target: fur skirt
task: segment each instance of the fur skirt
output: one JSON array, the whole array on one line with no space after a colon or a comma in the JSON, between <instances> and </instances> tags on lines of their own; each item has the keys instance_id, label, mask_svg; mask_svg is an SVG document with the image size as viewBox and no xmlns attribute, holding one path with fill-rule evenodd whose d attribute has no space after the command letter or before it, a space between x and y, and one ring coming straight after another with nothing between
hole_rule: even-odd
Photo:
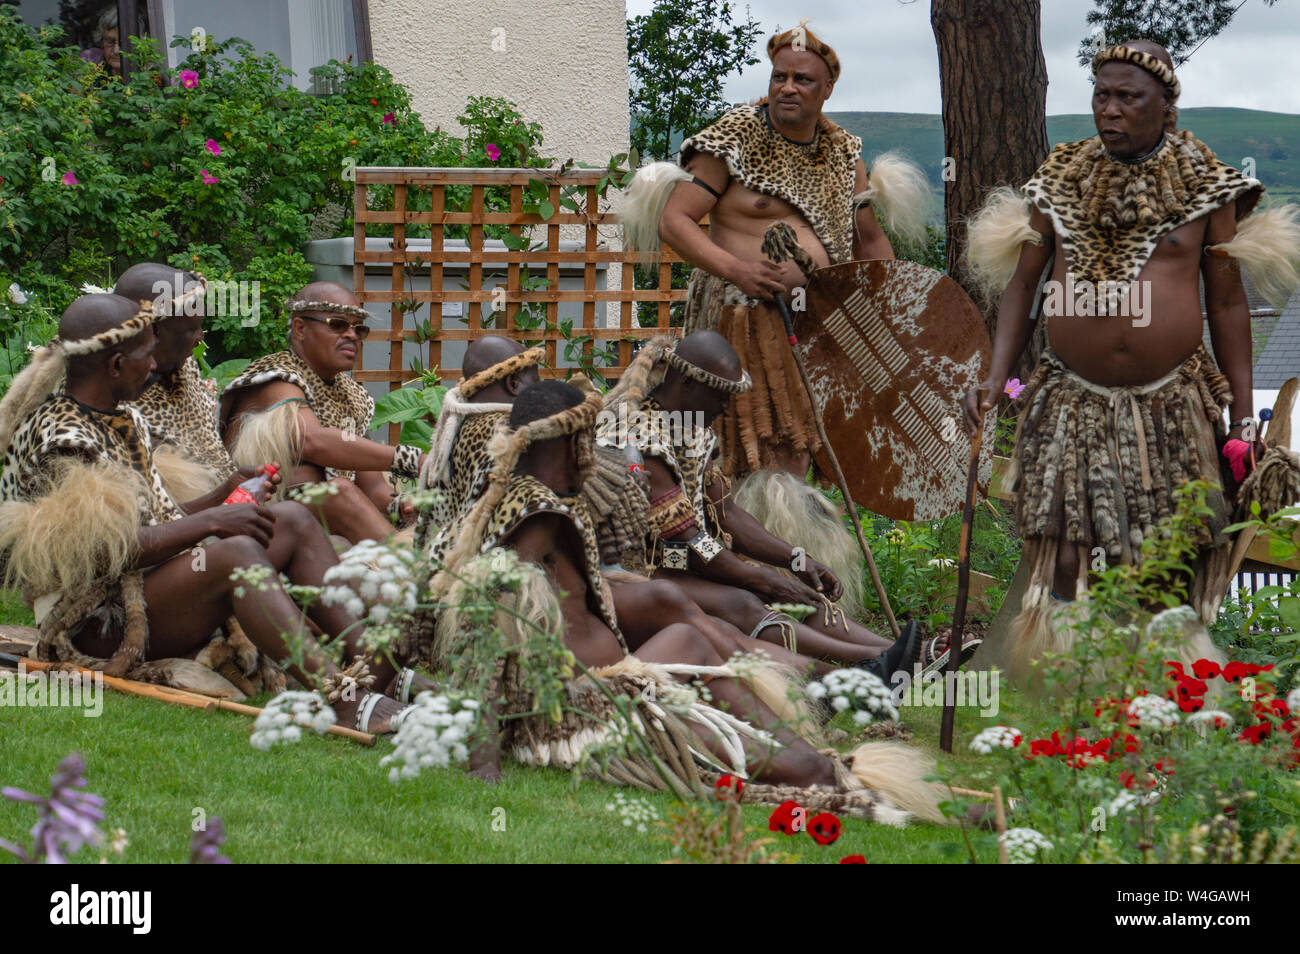
<instances>
[{"instance_id":1,"label":"fur skirt","mask_svg":"<svg viewBox=\"0 0 1300 954\"><path fill-rule=\"evenodd\" d=\"M1206 622L1213 619L1226 586L1227 540L1222 531L1232 514L1222 488L1218 448L1225 435L1223 412L1232 399L1228 382L1203 346L1173 372L1147 385L1107 388L1088 382L1070 370L1055 354L1047 350L1028 384L1023 411L1018 422L1009 487L1016 491L1016 519L1032 571L1024 605L1038 603L1049 594L1060 547L1075 546L1079 557L1079 589L1085 588L1090 567L1102 557L1108 563L1136 563L1143 543L1175 509L1175 490L1193 480L1211 484L1208 503L1212 513L1202 523L1195 541L1203 548L1190 600Z\"/></svg>"},{"instance_id":2,"label":"fur skirt","mask_svg":"<svg viewBox=\"0 0 1300 954\"><path fill-rule=\"evenodd\" d=\"M717 424L722 451L721 468L728 476L742 476L761 469L783 466L791 455L815 453L820 447L809 400L788 343L781 318L774 308L747 298L737 287L697 268L690 278L683 333L688 334L700 330L716 330L732 344L753 381L752 391L734 397Z\"/></svg>"}]
</instances>

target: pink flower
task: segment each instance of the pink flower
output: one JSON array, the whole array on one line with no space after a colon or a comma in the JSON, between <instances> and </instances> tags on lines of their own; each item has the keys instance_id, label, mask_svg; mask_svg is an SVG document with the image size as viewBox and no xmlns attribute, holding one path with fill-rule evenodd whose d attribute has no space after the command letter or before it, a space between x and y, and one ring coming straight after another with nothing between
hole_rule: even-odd
<instances>
[{"instance_id":1,"label":"pink flower","mask_svg":"<svg viewBox=\"0 0 1300 954\"><path fill-rule=\"evenodd\" d=\"M70 171L65 172L61 180L64 185L77 185L80 183L71 169Z\"/></svg>"},{"instance_id":2,"label":"pink flower","mask_svg":"<svg viewBox=\"0 0 1300 954\"><path fill-rule=\"evenodd\" d=\"M488 143L485 147L486 154L489 160L494 162L498 160L500 156L500 150L494 143Z\"/></svg>"},{"instance_id":3,"label":"pink flower","mask_svg":"<svg viewBox=\"0 0 1300 954\"><path fill-rule=\"evenodd\" d=\"M204 148L215 156L221 155L222 149L215 139L209 138L206 142Z\"/></svg>"},{"instance_id":4,"label":"pink flower","mask_svg":"<svg viewBox=\"0 0 1300 954\"><path fill-rule=\"evenodd\" d=\"M205 167L201 172L202 179L205 184L210 185L220 182L218 178L209 174L208 170Z\"/></svg>"},{"instance_id":5,"label":"pink flower","mask_svg":"<svg viewBox=\"0 0 1300 954\"><path fill-rule=\"evenodd\" d=\"M1021 384L1018 378L1013 378L1007 381L1004 390L1007 395L1013 400L1018 399L1025 389L1026 386Z\"/></svg>"},{"instance_id":6,"label":"pink flower","mask_svg":"<svg viewBox=\"0 0 1300 954\"><path fill-rule=\"evenodd\" d=\"M197 87L199 78L197 72L192 70L182 70L179 74L179 78L182 86L188 89L192 89Z\"/></svg>"},{"instance_id":7,"label":"pink flower","mask_svg":"<svg viewBox=\"0 0 1300 954\"><path fill-rule=\"evenodd\" d=\"M384 115L383 120L384 124L395 124L395 116L393 112L389 112Z\"/></svg>"}]
</instances>

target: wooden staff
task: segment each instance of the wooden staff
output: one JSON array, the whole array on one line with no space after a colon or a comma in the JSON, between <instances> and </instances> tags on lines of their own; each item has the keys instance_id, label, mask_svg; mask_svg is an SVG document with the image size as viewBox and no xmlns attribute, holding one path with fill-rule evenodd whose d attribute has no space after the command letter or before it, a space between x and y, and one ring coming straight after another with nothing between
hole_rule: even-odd
<instances>
[{"instance_id":1,"label":"wooden staff","mask_svg":"<svg viewBox=\"0 0 1300 954\"><path fill-rule=\"evenodd\" d=\"M953 621L949 639L949 655L944 675L945 687L940 739L941 751L952 752L956 693L948 690L947 673L955 674L959 671L970 578L970 545L978 487L978 470L983 431L982 426L971 440L966 493L958 550L958 581ZM977 392L977 402L982 401L983 388Z\"/></svg>"},{"instance_id":2,"label":"wooden staff","mask_svg":"<svg viewBox=\"0 0 1300 954\"><path fill-rule=\"evenodd\" d=\"M125 694L207 711L224 710L256 718L264 711L260 708L246 705L221 698L214 698L186 690L105 675L101 672L69 663L57 663L21 658L24 663L28 671L75 671L87 675L101 677L105 685ZM375 735L335 724L327 728L327 733L356 741L367 746L373 746L377 740ZM0 662L17 666L21 657L0 653Z\"/></svg>"},{"instance_id":3,"label":"wooden staff","mask_svg":"<svg viewBox=\"0 0 1300 954\"><path fill-rule=\"evenodd\" d=\"M844 509L853 527L858 544L865 560L877 595L895 638L900 635L900 627L896 620L882 582L872 553L863 533L856 505L853 500L848 484L827 434L803 358L797 347L797 338L790 309L783 296L778 294L774 299L785 327L788 342L809 401L818 435L832 468L837 483L842 492Z\"/></svg>"},{"instance_id":4,"label":"wooden staff","mask_svg":"<svg viewBox=\"0 0 1300 954\"><path fill-rule=\"evenodd\" d=\"M1007 832L1006 812L1002 792L999 786L993 786L993 799L995 811L995 830L998 835L998 851L1000 864L1009 864L1008 851L1005 841L1001 836Z\"/></svg>"}]
</instances>

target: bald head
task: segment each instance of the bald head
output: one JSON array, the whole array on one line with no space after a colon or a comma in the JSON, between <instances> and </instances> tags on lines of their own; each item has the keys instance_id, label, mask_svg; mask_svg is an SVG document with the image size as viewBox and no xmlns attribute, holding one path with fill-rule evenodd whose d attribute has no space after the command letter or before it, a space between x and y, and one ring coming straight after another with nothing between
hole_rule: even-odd
<instances>
[{"instance_id":1,"label":"bald head","mask_svg":"<svg viewBox=\"0 0 1300 954\"><path fill-rule=\"evenodd\" d=\"M121 326L140 311L139 303L114 293L110 294L85 294L73 301L61 316L58 333L63 340L70 341L85 339Z\"/></svg>"},{"instance_id":2,"label":"bald head","mask_svg":"<svg viewBox=\"0 0 1300 954\"><path fill-rule=\"evenodd\" d=\"M464 377L469 378L524 351L523 346L515 340L496 335L486 335L472 341L467 348L463 364Z\"/></svg>"},{"instance_id":3,"label":"bald head","mask_svg":"<svg viewBox=\"0 0 1300 954\"><path fill-rule=\"evenodd\" d=\"M677 344L676 349L678 355L702 370L715 374L730 381L738 380L742 375L742 368L740 359L733 347L722 334L709 330L701 330L686 336Z\"/></svg>"},{"instance_id":4,"label":"bald head","mask_svg":"<svg viewBox=\"0 0 1300 954\"><path fill-rule=\"evenodd\" d=\"M152 301L156 310L166 301L170 301L186 291L187 287L199 281L198 273L159 263L148 262L132 265L118 279L113 293L137 302Z\"/></svg>"},{"instance_id":5,"label":"bald head","mask_svg":"<svg viewBox=\"0 0 1300 954\"><path fill-rule=\"evenodd\" d=\"M293 296L294 300L303 301L323 301L343 305L358 306L359 300L353 291L342 284L326 281L320 281L307 284Z\"/></svg>"}]
</instances>

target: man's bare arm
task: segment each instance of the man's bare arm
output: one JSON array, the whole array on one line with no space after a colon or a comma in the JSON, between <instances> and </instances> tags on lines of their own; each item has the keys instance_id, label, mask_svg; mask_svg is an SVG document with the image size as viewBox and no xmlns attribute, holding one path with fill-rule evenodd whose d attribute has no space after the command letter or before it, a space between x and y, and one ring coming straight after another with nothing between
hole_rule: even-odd
<instances>
[{"instance_id":1,"label":"man's bare arm","mask_svg":"<svg viewBox=\"0 0 1300 954\"><path fill-rule=\"evenodd\" d=\"M870 204L866 203L856 211L854 225L854 243L853 256L855 260L890 260L895 257L892 247ZM856 163L854 193L859 194L866 190L869 182L864 162L859 158Z\"/></svg>"},{"instance_id":2,"label":"man's bare arm","mask_svg":"<svg viewBox=\"0 0 1300 954\"><path fill-rule=\"evenodd\" d=\"M734 284L750 297L766 299L785 291L781 268L766 260L751 262L743 261L711 240L698 223L715 208L718 197L693 182L681 182L675 188L662 213L659 226L660 237L688 262ZM687 166L687 171L707 184L720 195L727 189L730 177L724 162L715 156L700 153Z\"/></svg>"},{"instance_id":3,"label":"man's bare arm","mask_svg":"<svg viewBox=\"0 0 1300 954\"><path fill-rule=\"evenodd\" d=\"M1054 247L1054 233L1049 219L1035 208L1030 215L1030 225L1043 236L1041 246L1027 242L1022 245L1016 270L999 303L995 338L989 376L981 385L984 391L982 402L977 402L977 390L969 391L964 403L965 421L968 434L973 436L979 429L985 412L996 406L1011 371L1024 351L1033 332L1034 324L1031 315L1039 279Z\"/></svg>"},{"instance_id":4,"label":"man's bare arm","mask_svg":"<svg viewBox=\"0 0 1300 954\"><path fill-rule=\"evenodd\" d=\"M1201 267L1205 288L1205 301L1210 334L1216 361L1231 385L1233 400L1229 410L1230 420L1237 421L1253 416L1252 338L1248 303L1242 283L1239 265L1233 258L1203 253ZM1208 246L1229 241L1236 233L1234 204L1230 203L1210 215L1204 242ZM1238 427L1231 436L1240 436Z\"/></svg>"},{"instance_id":5,"label":"man's bare arm","mask_svg":"<svg viewBox=\"0 0 1300 954\"><path fill-rule=\"evenodd\" d=\"M692 570L703 578L753 591L770 599L791 602L808 602L812 592L807 586L785 576L769 566L755 566L742 560L731 551L725 549L706 562L692 550L689 559ZM666 464L657 457L646 458L645 467L651 481L651 499L657 499L678 485ZM697 533L704 532L704 527L691 527L666 539L687 544ZM785 558L776 561L784 565L790 554L787 546Z\"/></svg>"}]
</instances>

